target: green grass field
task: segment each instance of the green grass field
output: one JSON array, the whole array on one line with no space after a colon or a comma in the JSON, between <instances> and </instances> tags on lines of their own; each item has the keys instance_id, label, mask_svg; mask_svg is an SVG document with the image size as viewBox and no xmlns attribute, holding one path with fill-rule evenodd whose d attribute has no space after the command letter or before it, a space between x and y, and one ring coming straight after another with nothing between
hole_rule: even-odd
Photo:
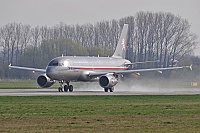
<instances>
[{"instance_id":1,"label":"green grass field","mask_svg":"<svg viewBox=\"0 0 200 133\"><path fill-rule=\"evenodd\" d=\"M19 97L0 97L0 132L153 132L151 133L158 132L200 132L200 95L166 96L137 96L41 96Z\"/></svg>"},{"instance_id":2,"label":"green grass field","mask_svg":"<svg viewBox=\"0 0 200 133\"><path fill-rule=\"evenodd\" d=\"M38 85L36 80L11 80L7 79L9 80L1 80L0 83L0 89L43 89ZM89 83L89 82L87 83L73 82L74 88L79 88L86 84L93 84L98 85L98 83ZM49 87L52 89L56 89L60 86L58 82L56 82L53 86Z\"/></svg>"},{"instance_id":3,"label":"green grass field","mask_svg":"<svg viewBox=\"0 0 200 133\"><path fill-rule=\"evenodd\" d=\"M32 89L39 88L36 82L37 81L31 80L4 80L0 81L0 89L28 89L26 88Z\"/></svg>"},{"instance_id":4,"label":"green grass field","mask_svg":"<svg viewBox=\"0 0 200 133\"><path fill-rule=\"evenodd\" d=\"M4 80L0 81L0 89L38 89L42 87L39 87L35 80ZM57 84L54 85L50 88L58 88L57 86L59 85Z\"/></svg>"}]
</instances>

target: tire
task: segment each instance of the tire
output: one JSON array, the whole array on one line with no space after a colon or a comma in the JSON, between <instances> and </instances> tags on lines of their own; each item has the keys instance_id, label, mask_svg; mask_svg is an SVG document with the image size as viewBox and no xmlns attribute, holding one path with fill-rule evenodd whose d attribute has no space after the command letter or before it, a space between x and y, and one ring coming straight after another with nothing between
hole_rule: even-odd
<instances>
[{"instance_id":1,"label":"tire","mask_svg":"<svg viewBox=\"0 0 200 133\"><path fill-rule=\"evenodd\" d=\"M62 92L63 91L61 87L59 87L58 90L60 92Z\"/></svg>"},{"instance_id":2,"label":"tire","mask_svg":"<svg viewBox=\"0 0 200 133\"><path fill-rule=\"evenodd\" d=\"M66 85L64 87L64 91L67 92L68 92L69 87Z\"/></svg>"},{"instance_id":3,"label":"tire","mask_svg":"<svg viewBox=\"0 0 200 133\"><path fill-rule=\"evenodd\" d=\"M71 84L69 87L69 92L73 92L73 86Z\"/></svg>"},{"instance_id":4,"label":"tire","mask_svg":"<svg viewBox=\"0 0 200 133\"><path fill-rule=\"evenodd\" d=\"M110 88L109 87L110 92L113 92L114 91L114 87Z\"/></svg>"},{"instance_id":5,"label":"tire","mask_svg":"<svg viewBox=\"0 0 200 133\"><path fill-rule=\"evenodd\" d=\"M108 88L104 88L104 91L107 92L108 92Z\"/></svg>"}]
</instances>

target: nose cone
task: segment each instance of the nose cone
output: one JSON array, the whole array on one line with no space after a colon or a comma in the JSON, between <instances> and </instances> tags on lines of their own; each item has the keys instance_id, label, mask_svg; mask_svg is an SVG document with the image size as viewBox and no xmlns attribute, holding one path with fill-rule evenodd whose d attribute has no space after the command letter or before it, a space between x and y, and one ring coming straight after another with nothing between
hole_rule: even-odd
<instances>
[{"instance_id":1,"label":"nose cone","mask_svg":"<svg viewBox=\"0 0 200 133\"><path fill-rule=\"evenodd\" d=\"M54 78L56 74L55 70L56 71L53 67L49 67L49 65L46 70L46 74L50 79L54 79Z\"/></svg>"}]
</instances>

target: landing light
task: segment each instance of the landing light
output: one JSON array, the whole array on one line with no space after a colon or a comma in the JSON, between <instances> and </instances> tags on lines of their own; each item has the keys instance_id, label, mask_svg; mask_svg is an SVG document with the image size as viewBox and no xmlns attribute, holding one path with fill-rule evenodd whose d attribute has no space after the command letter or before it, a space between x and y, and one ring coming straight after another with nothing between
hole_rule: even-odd
<instances>
[{"instance_id":1,"label":"landing light","mask_svg":"<svg viewBox=\"0 0 200 133\"><path fill-rule=\"evenodd\" d=\"M162 74L162 71L158 71L158 73Z\"/></svg>"},{"instance_id":2,"label":"landing light","mask_svg":"<svg viewBox=\"0 0 200 133\"><path fill-rule=\"evenodd\" d=\"M140 76L140 73L134 73L139 76Z\"/></svg>"}]
</instances>

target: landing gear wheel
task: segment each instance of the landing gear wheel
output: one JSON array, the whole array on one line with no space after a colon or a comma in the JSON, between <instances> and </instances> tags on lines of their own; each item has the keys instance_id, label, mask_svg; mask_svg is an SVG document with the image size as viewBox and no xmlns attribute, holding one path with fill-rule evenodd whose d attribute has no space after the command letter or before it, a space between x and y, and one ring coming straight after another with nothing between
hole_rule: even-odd
<instances>
[{"instance_id":1,"label":"landing gear wheel","mask_svg":"<svg viewBox=\"0 0 200 133\"><path fill-rule=\"evenodd\" d=\"M69 86L65 85L64 87L64 91L67 92L68 92Z\"/></svg>"},{"instance_id":2,"label":"landing gear wheel","mask_svg":"<svg viewBox=\"0 0 200 133\"><path fill-rule=\"evenodd\" d=\"M61 80L63 81L59 81L60 85L60 87L58 89L59 92L63 92L63 82L65 81Z\"/></svg>"},{"instance_id":3,"label":"landing gear wheel","mask_svg":"<svg viewBox=\"0 0 200 133\"><path fill-rule=\"evenodd\" d=\"M64 81L66 82L66 86L65 84L63 88L63 86L64 80L62 80L58 83L60 83L60 87L58 89L59 92L64 92L62 91L69 92L67 91L72 92L73 92L73 86L71 85L69 85L69 81Z\"/></svg>"},{"instance_id":4,"label":"landing gear wheel","mask_svg":"<svg viewBox=\"0 0 200 133\"><path fill-rule=\"evenodd\" d=\"M110 88L109 87L110 92L113 92L114 91L114 87Z\"/></svg>"},{"instance_id":5,"label":"landing gear wheel","mask_svg":"<svg viewBox=\"0 0 200 133\"><path fill-rule=\"evenodd\" d=\"M60 86L58 89L59 92L63 92L62 88Z\"/></svg>"},{"instance_id":6,"label":"landing gear wheel","mask_svg":"<svg viewBox=\"0 0 200 133\"><path fill-rule=\"evenodd\" d=\"M107 92L108 92L108 88L104 88L104 91Z\"/></svg>"},{"instance_id":7,"label":"landing gear wheel","mask_svg":"<svg viewBox=\"0 0 200 133\"><path fill-rule=\"evenodd\" d=\"M73 86L71 84L69 87L69 92L73 92Z\"/></svg>"}]
</instances>

